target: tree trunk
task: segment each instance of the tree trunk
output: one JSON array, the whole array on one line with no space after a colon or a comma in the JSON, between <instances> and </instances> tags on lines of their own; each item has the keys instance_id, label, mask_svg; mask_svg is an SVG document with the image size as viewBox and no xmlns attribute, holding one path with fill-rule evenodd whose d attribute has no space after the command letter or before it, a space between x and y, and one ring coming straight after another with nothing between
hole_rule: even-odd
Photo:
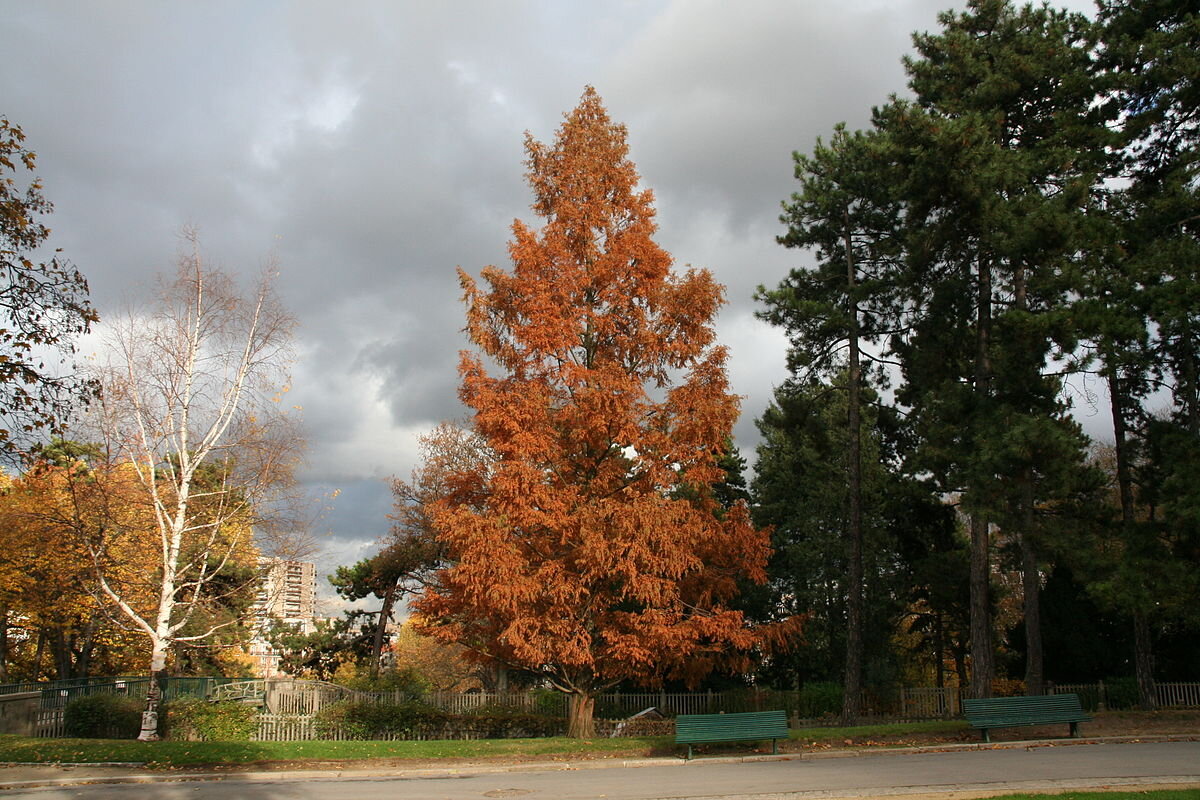
<instances>
[{"instance_id":1,"label":"tree trunk","mask_svg":"<svg viewBox=\"0 0 1200 800\"><path fill-rule=\"evenodd\" d=\"M1122 519L1122 535L1128 548L1132 546L1136 523L1128 447L1127 398L1124 382L1120 376L1118 366L1112 365L1107 369L1110 391L1117 479ZM1134 658L1136 680L1138 687L1139 707L1145 710L1153 710L1156 705L1153 671L1152 640L1147 612L1142 608L1135 597L1133 612L1135 649Z\"/></svg>"},{"instance_id":2,"label":"tree trunk","mask_svg":"<svg viewBox=\"0 0 1200 800\"><path fill-rule=\"evenodd\" d=\"M934 612L934 639L935 673L935 686L940 689L944 687L944 672L945 646L944 641L943 618L941 612Z\"/></svg>"},{"instance_id":3,"label":"tree trunk","mask_svg":"<svg viewBox=\"0 0 1200 800\"><path fill-rule=\"evenodd\" d=\"M1193 435L1200 434L1200 379L1196 356L1196 350L1191 333L1190 326L1186 326L1181 341L1182 351L1180 355L1181 369L1179 398L1184 409L1187 429Z\"/></svg>"},{"instance_id":4,"label":"tree trunk","mask_svg":"<svg viewBox=\"0 0 1200 800\"><path fill-rule=\"evenodd\" d=\"M46 638L44 629L39 629L32 672L29 679L35 681L40 680L42 658L44 653Z\"/></svg>"},{"instance_id":5,"label":"tree trunk","mask_svg":"<svg viewBox=\"0 0 1200 800\"><path fill-rule=\"evenodd\" d=\"M1139 701L1139 708L1144 711L1154 711L1157 706L1156 690L1153 675L1152 639L1147 615L1141 611L1134 611L1135 650L1135 672L1138 689Z\"/></svg>"},{"instance_id":6,"label":"tree trunk","mask_svg":"<svg viewBox=\"0 0 1200 800\"><path fill-rule=\"evenodd\" d=\"M71 664L70 651L70 646L62 625L52 628L52 634L48 637L56 676L58 680L64 680L72 677L70 668Z\"/></svg>"},{"instance_id":7,"label":"tree trunk","mask_svg":"<svg viewBox=\"0 0 1200 800\"><path fill-rule=\"evenodd\" d=\"M848 526L849 558L847 581L847 635L842 716L842 725L853 726L861 712L863 647L863 620L864 586L861 474L860 371L858 313L854 293L856 280L848 213L844 221L849 307L848 423L849 433L848 472L849 504Z\"/></svg>"},{"instance_id":8,"label":"tree trunk","mask_svg":"<svg viewBox=\"0 0 1200 800\"><path fill-rule=\"evenodd\" d=\"M0 683L8 683L8 670L7 666L8 656L8 632L9 628L8 621L9 611L6 603L0 602Z\"/></svg>"},{"instance_id":9,"label":"tree trunk","mask_svg":"<svg viewBox=\"0 0 1200 800\"><path fill-rule=\"evenodd\" d=\"M568 723L567 736L571 738L586 739L595 737L594 711L595 699L593 694L577 691L569 694Z\"/></svg>"},{"instance_id":10,"label":"tree trunk","mask_svg":"<svg viewBox=\"0 0 1200 800\"><path fill-rule=\"evenodd\" d=\"M137 739L144 742L156 741L160 740L160 712L163 684L166 679L166 666L167 644L164 640L155 638L153 642L150 679L146 702L146 709L143 713L141 730Z\"/></svg>"},{"instance_id":11,"label":"tree trunk","mask_svg":"<svg viewBox=\"0 0 1200 800\"><path fill-rule=\"evenodd\" d=\"M980 507L971 513L970 616L970 637L972 670L971 695L975 698L991 697L994 674L994 653L992 643L990 589L990 524L987 516ZM975 371L974 379L975 415L972 426L976 438L980 437L984 413L990 397L991 375L990 360L991 306L991 264L980 261L978 272ZM982 505L983 499L978 483L968 487L974 503Z\"/></svg>"},{"instance_id":12,"label":"tree trunk","mask_svg":"<svg viewBox=\"0 0 1200 800\"><path fill-rule=\"evenodd\" d=\"M984 514L977 512L971 516L970 621L970 636L971 674L970 693L973 698L987 698L992 696L992 684L994 676L994 666L991 623L990 592L990 560L989 556L990 540L989 522Z\"/></svg>"},{"instance_id":13,"label":"tree trunk","mask_svg":"<svg viewBox=\"0 0 1200 800\"><path fill-rule=\"evenodd\" d=\"M505 694L509 691L508 686L508 669L506 665L502 664L498 664L495 669L495 680L496 692L500 694Z\"/></svg>"},{"instance_id":14,"label":"tree trunk","mask_svg":"<svg viewBox=\"0 0 1200 800\"><path fill-rule=\"evenodd\" d=\"M960 646L954 646L955 671L958 681L958 687L961 689L969 686L969 680L966 666L967 656L967 648Z\"/></svg>"},{"instance_id":15,"label":"tree trunk","mask_svg":"<svg viewBox=\"0 0 1200 800\"><path fill-rule=\"evenodd\" d=\"M1022 525L1021 540L1023 603L1027 655L1025 681L1027 695L1045 695L1042 629L1040 621L1040 576L1036 551L1032 539L1034 523L1034 498L1032 468L1026 467L1021 474L1021 507Z\"/></svg>"},{"instance_id":16,"label":"tree trunk","mask_svg":"<svg viewBox=\"0 0 1200 800\"><path fill-rule=\"evenodd\" d=\"M390 621L398 585L394 584L384 594L382 607L379 613L377 628L375 632L372 648L371 677L378 677L381 671L382 652L386 636L386 627Z\"/></svg>"},{"instance_id":17,"label":"tree trunk","mask_svg":"<svg viewBox=\"0 0 1200 800\"><path fill-rule=\"evenodd\" d=\"M1043 651L1043 645L1040 621L1040 578L1034 549L1027 536L1022 536L1021 546L1022 556L1022 574L1024 601L1024 618L1027 653L1025 678L1026 694L1032 696L1045 694Z\"/></svg>"},{"instance_id":18,"label":"tree trunk","mask_svg":"<svg viewBox=\"0 0 1200 800\"><path fill-rule=\"evenodd\" d=\"M80 644L75 660L74 671L74 677L84 678L90 675L90 660L95 647L96 633L99 626L99 620L94 617L88 623L81 637Z\"/></svg>"},{"instance_id":19,"label":"tree trunk","mask_svg":"<svg viewBox=\"0 0 1200 800\"><path fill-rule=\"evenodd\" d=\"M1038 571L1037 556L1033 541L1035 525L1034 491L1036 486L1032 462L1021 469L1017 480L1019 489L1017 514L1022 566L1023 608L1027 654L1025 680L1027 695L1033 696L1045 694L1044 677L1043 644L1040 620L1040 576ZM1028 311L1028 297L1025 265L1017 264L1014 274L1014 308L1020 312ZM1029 358L1040 352L1039 343L1022 333L1015 341L1019 354ZM1041 358L1029 365L1029 378L1032 383L1040 379ZM1034 409L1026 407L1024 413L1034 413Z\"/></svg>"}]
</instances>

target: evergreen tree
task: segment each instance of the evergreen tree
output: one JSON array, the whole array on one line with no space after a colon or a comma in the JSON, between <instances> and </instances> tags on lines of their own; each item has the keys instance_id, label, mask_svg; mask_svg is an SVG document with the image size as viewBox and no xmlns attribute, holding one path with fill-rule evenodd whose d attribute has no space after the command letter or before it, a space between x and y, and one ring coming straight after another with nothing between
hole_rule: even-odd
<instances>
[{"instance_id":1,"label":"evergreen tree","mask_svg":"<svg viewBox=\"0 0 1200 800\"><path fill-rule=\"evenodd\" d=\"M819 140L811 157L795 153L795 175L803 186L784 207L783 220L789 231L778 240L786 246L813 249L819 262L812 270L796 269L774 290L759 289L757 297L767 305L759 316L785 328L791 341L789 366L806 374L803 380L844 371L846 451L844 473L848 488L846 499L846 646L842 718L845 725L853 724L860 712L864 653L864 530L862 414L863 360L871 358L863 343L877 343L882 335L880 325L896 316L894 306L888 304L889 272L894 270L895 237L899 207L888 195L889 182L879 169L885 166L876 136L859 132L852 135L839 125L828 147Z\"/></svg>"},{"instance_id":2,"label":"evergreen tree","mask_svg":"<svg viewBox=\"0 0 1200 800\"><path fill-rule=\"evenodd\" d=\"M1003 517L1010 534L1032 537L1033 510L1039 494L1058 491L1044 480L1047 459L1076 459L1069 425L1063 425L1056 383L1042 374L1053 349L1072 349L1072 332L1063 309L1085 216L1102 163L1088 156L1105 135L1098 112L1091 108L1095 87L1091 67L1092 27L1085 18L1044 7L1015 9L1005 0L972 0L964 12L941 14L942 31L913 37L920 56L905 60L915 101L895 100L876 113L876 125L886 133L903 176L899 191L906 207L906 303L914 324L892 343L905 376L898 398L910 407L921 442L919 466L935 474L944 492L958 492L971 529L972 693L989 696L994 664L989 586L992 525ZM1025 556L1027 617L1035 621L1037 553ZM1040 680L1036 659L1030 663L1029 679L1036 686ZM1041 447L1048 432L1060 446ZM1036 625L1027 625L1036 641Z\"/></svg>"}]
</instances>

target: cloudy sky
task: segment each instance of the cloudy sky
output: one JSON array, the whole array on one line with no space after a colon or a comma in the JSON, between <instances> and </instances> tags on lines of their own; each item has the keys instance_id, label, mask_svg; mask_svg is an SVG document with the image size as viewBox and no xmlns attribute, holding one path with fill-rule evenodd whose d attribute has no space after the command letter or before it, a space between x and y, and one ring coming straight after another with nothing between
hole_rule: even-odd
<instances>
[{"instance_id":1,"label":"cloudy sky","mask_svg":"<svg viewBox=\"0 0 1200 800\"><path fill-rule=\"evenodd\" d=\"M936 29L936 13L958 0L634 0L457 2L233 0L169 2L2 1L0 113L24 129L55 211L52 240L87 276L100 314L147 295L158 273L171 269L184 224L198 226L207 258L234 272L252 275L272 256L281 264L282 297L300 321L292 397L303 406L310 451L304 479L315 495L340 489L319 529L322 573L370 554L388 526L388 475L407 475L414 465L417 437L441 420L463 415L456 396L456 352L466 344L455 266L476 274L487 264L504 265L512 219L534 221L523 175L522 133L547 141L588 84L596 86L614 119L628 125L632 157L657 197L661 243L682 264L708 267L729 291L718 334L731 349L730 378L744 401L736 441L748 456L756 443L754 422L785 375L783 337L754 318L754 287L773 284L805 257L777 246L779 203L793 191L791 151L807 150L839 121L863 127L872 106L905 89L900 57L909 52L911 31Z\"/></svg>"}]
</instances>

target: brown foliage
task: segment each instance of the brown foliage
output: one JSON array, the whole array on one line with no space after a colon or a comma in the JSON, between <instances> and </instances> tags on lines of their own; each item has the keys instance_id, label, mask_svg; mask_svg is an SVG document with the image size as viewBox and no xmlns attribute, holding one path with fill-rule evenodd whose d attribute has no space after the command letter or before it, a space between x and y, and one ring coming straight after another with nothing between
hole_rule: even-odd
<instances>
[{"instance_id":1,"label":"brown foliage","mask_svg":"<svg viewBox=\"0 0 1200 800\"><path fill-rule=\"evenodd\" d=\"M738 414L738 398L727 389L724 348L714 345L713 321L724 292L705 269L673 273L671 256L656 244L652 193L638 188L638 173L627 155L625 127L612 123L595 91L588 88L549 146L526 137L533 208L546 222L539 231L513 222L512 273L489 266L482 271L483 288L461 270L470 339L481 352L461 354L461 396L494 458L486 474L457 474L451 481L481 486L469 499L453 495L433 502L426 510L451 562L416 606L428 631L510 665L538 672L564 691L587 697L626 678L652 683L669 675L696 679L715 666L736 666L762 639L729 604L739 576L762 582L768 550L767 535L753 528L743 503L719 517L710 487L723 476L717 461ZM489 375L485 358L501 366L500 376Z\"/></svg>"}]
</instances>

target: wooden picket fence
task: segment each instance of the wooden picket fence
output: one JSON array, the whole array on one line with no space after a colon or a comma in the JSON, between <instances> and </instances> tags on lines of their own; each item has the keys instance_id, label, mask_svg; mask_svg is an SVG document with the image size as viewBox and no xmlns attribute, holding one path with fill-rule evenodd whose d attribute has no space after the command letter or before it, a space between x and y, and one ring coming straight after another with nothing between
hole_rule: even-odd
<instances>
[{"instance_id":1,"label":"wooden picket fence","mask_svg":"<svg viewBox=\"0 0 1200 800\"><path fill-rule=\"evenodd\" d=\"M168 681L167 698L194 696L252 701L260 697L259 731L256 738L261 741L297 741L317 738L315 715L324 707L342 700L386 704L415 699L404 692L367 693L315 681L234 681L227 679L175 679ZM801 699L798 692L747 689L722 692L669 693L665 692L609 693L596 698L596 719L620 721L652 706L667 715L786 709L793 720L800 720ZM966 688L902 687L889 693L864 693L864 719L910 721L957 718L961 715L961 700ZM38 737L64 737L63 709L72 699L100 692L144 696L148 683L144 677L113 680L28 685L43 692L37 719ZM557 693L537 691L503 694L434 692L421 696L420 701L457 715L486 707L500 707L557 717L566 716L567 697ZM1060 684L1047 687L1050 693L1075 692L1090 711L1129 707L1128 686L1119 694L1112 685L1098 684ZM1166 682L1156 684L1158 707L1165 709L1200 709L1200 682ZM480 738L468 730L456 731L449 729L427 734L412 734L409 738ZM804 724L821 724L835 715L827 713L824 718L806 717ZM326 730L324 738L350 738L335 730ZM0 685L0 695L15 690Z\"/></svg>"},{"instance_id":2,"label":"wooden picket fence","mask_svg":"<svg viewBox=\"0 0 1200 800\"><path fill-rule=\"evenodd\" d=\"M1070 693L1078 694L1085 709L1095 711L1111 710L1134 707L1129 692L1125 692L1123 697L1118 693L1114 693L1112 686L1101 681L1093 684L1055 684L1048 691L1053 694ZM1200 709L1200 682L1164 682L1155 684L1156 699L1157 707L1164 709Z\"/></svg>"}]
</instances>

